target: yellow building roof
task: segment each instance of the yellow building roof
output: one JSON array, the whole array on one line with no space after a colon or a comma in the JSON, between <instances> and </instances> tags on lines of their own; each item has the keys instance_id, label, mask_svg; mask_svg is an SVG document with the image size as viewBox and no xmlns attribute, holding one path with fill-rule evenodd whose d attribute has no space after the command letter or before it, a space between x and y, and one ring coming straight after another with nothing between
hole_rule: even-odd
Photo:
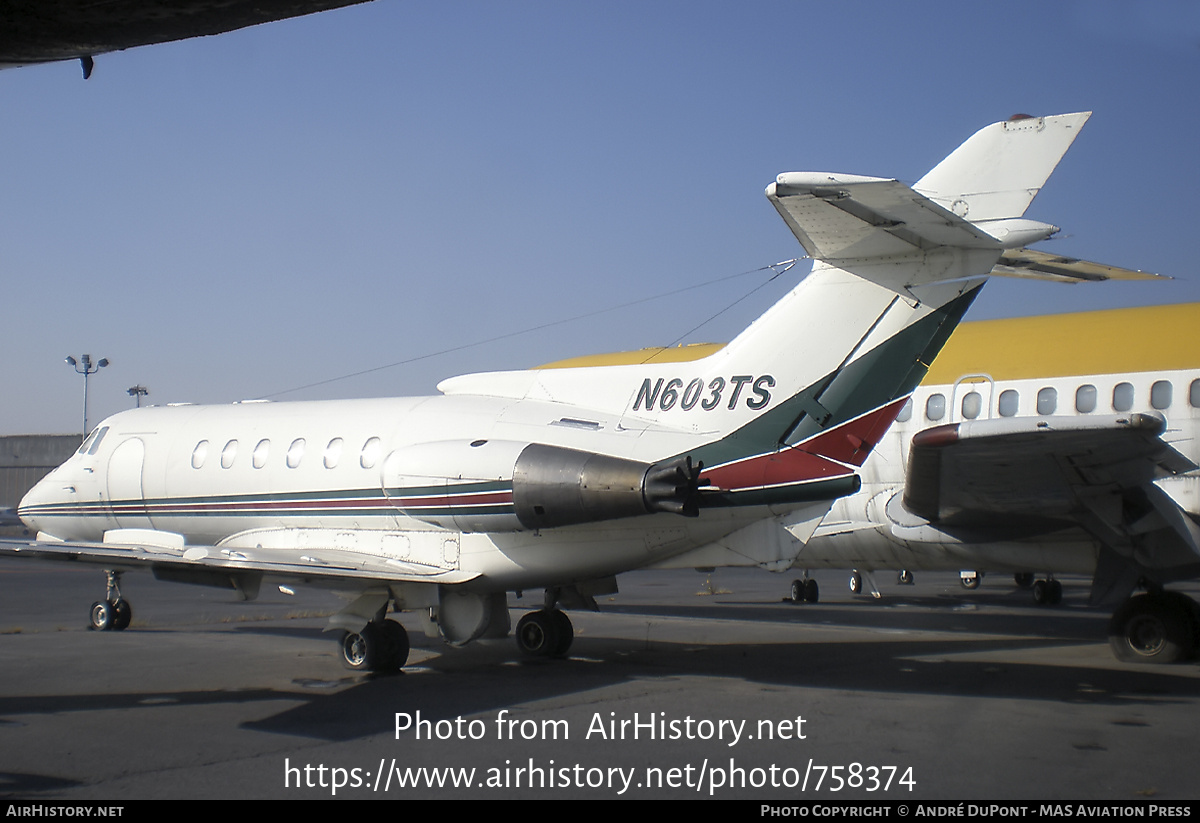
<instances>
[{"instance_id":1,"label":"yellow building roof","mask_svg":"<svg viewBox=\"0 0 1200 823\"><path fill-rule=\"evenodd\" d=\"M969 322L960 325L934 363L924 382L931 385L948 384L967 374L985 373L998 380L1183 369L1200 365L1200 346L1196 345L1200 327L1200 303L1192 303ZM585 356L552 362L538 368L554 368L696 361L722 348L722 344L706 343L666 348L648 348L635 351Z\"/></svg>"}]
</instances>

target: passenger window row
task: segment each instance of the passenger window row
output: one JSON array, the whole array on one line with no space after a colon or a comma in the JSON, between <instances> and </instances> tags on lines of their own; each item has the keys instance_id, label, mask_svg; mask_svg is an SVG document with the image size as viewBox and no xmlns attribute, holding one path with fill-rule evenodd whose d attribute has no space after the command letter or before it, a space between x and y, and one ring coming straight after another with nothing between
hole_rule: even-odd
<instances>
[{"instance_id":1,"label":"passenger window row","mask_svg":"<svg viewBox=\"0 0 1200 823\"><path fill-rule=\"evenodd\" d=\"M374 468L383 452L380 437L370 437L360 449L358 460L360 467L364 469ZM336 436L326 444L322 454L322 464L327 469L337 468L344 450L344 439ZM284 456L285 465L292 470L300 466L305 455L306 438L296 438L289 445ZM260 439L251 453L251 466L255 469L261 469L267 466L271 450L271 439ZM220 465L224 470L234 467L238 454L239 440L233 439L226 442L220 453ZM202 440L193 449L191 460L192 468L199 469L205 465L210 447L209 440Z\"/></svg>"},{"instance_id":2,"label":"passenger window row","mask_svg":"<svg viewBox=\"0 0 1200 823\"><path fill-rule=\"evenodd\" d=\"M1085 383L1076 389L1074 397L1074 411L1087 414L1097 410L1100 396L1097 386ZM1135 388L1130 382L1120 382L1113 387L1111 398L1111 410L1117 412L1126 412L1133 409L1135 402ZM1173 384L1167 380L1160 380L1153 383L1150 390L1149 403L1152 409L1167 410L1173 402ZM1056 413L1059 403L1058 390L1053 387L1044 387L1037 392L1035 400L1036 415L1051 415ZM1020 406L1020 393L1014 389L1008 389L1000 392L997 402L997 411L1000 417L1017 416ZM925 421L936 422L943 420L947 413L947 399L944 394L934 393L927 398L925 404ZM975 419L984 412L983 397L978 391L971 391L962 396L960 412L963 419ZM1188 384L1188 405L1192 408L1200 408L1200 378ZM901 422L911 419L913 402L910 397L896 419Z\"/></svg>"}]
</instances>

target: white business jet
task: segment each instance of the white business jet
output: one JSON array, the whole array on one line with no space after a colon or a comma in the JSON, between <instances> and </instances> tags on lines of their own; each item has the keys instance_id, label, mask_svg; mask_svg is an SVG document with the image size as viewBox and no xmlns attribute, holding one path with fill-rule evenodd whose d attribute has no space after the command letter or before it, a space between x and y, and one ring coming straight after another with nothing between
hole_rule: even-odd
<instances>
[{"instance_id":1,"label":"white business jet","mask_svg":"<svg viewBox=\"0 0 1200 823\"><path fill-rule=\"evenodd\" d=\"M897 180L830 173L781 173L765 192L814 261L812 273L725 348L695 362L473 374L443 381L435 397L141 408L111 416L92 431L76 454L29 492L18 508L37 541L3 548L6 554L97 563L107 571L107 595L90 609L94 629L128 627L132 609L118 587L121 573L145 568L161 579L226 586L253 598L264 579L355 591L354 600L329 620L347 667L377 671L398 670L408 657L408 635L387 611L419 611L428 630L455 646L510 633L507 592L544 588L544 607L521 618L515 636L524 653L552 656L565 654L574 634L562 608L595 607L594 595L616 591L615 575L632 569L740 565L788 569L836 500L860 489L859 469L899 412L996 264L1033 263L1025 245L1050 237L1058 228L1022 216L1090 115L1079 113L999 122L979 131L911 188Z\"/></svg>"}]
</instances>

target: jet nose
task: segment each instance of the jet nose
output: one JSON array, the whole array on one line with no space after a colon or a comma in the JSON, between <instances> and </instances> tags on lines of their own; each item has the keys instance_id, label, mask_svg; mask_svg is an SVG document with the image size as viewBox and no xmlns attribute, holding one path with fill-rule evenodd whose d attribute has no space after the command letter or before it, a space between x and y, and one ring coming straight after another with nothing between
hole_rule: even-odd
<instances>
[{"instance_id":1,"label":"jet nose","mask_svg":"<svg viewBox=\"0 0 1200 823\"><path fill-rule=\"evenodd\" d=\"M33 532L44 530L47 525L47 519L63 501L63 485L61 477L57 477L59 470L55 469L31 488L23 497L17 507L17 515L26 526Z\"/></svg>"}]
</instances>

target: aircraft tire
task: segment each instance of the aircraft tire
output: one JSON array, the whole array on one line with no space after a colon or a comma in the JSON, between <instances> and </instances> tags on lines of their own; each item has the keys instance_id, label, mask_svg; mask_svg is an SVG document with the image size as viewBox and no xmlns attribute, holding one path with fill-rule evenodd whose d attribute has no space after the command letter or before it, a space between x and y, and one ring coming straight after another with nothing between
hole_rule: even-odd
<instances>
[{"instance_id":1,"label":"aircraft tire","mask_svg":"<svg viewBox=\"0 0 1200 823\"><path fill-rule=\"evenodd\" d=\"M339 647L343 665L353 671L368 671L373 670L375 661L378 654L378 642L370 622L361 632L343 632L339 640Z\"/></svg>"},{"instance_id":2,"label":"aircraft tire","mask_svg":"<svg viewBox=\"0 0 1200 823\"><path fill-rule=\"evenodd\" d=\"M573 642L574 634L572 622L566 613L558 609L549 611L555 621L558 634L557 641L551 655L555 657L565 657Z\"/></svg>"},{"instance_id":3,"label":"aircraft tire","mask_svg":"<svg viewBox=\"0 0 1200 823\"><path fill-rule=\"evenodd\" d=\"M981 581L981 577L977 572L974 577L960 577L960 582L963 588L969 590L973 590L979 588Z\"/></svg>"},{"instance_id":4,"label":"aircraft tire","mask_svg":"<svg viewBox=\"0 0 1200 823\"><path fill-rule=\"evenodd\" d=\"M112 629L116 631L122 631L129 627L132 616L132 610L128 601L124 599L119 599L113 604L114 614Z\"/></svg>"},{"instance_id":5,"label":"aircraft tire","mask_svg":"<svg viewBox=\"0 0 1200 823\"><path fill-rule=\"evenodd\" d=\"M399 622L392 620L384 620L378 624L380 637L383 647L381 651L379 665L373 670L383 672L396 672L401 670L406 663L410 652L410 641L406 630Z\"/></svg>"},{"instance_id":6,"label":"aircraft tire","mask_svg":"<svg viewBox=\"0 0 1200 823\"><path fill-rule=\"evenodd\" d=\"M561 641L558 619L553 616L552 610L543 610L527 613L519 622L515 634L516 643L523 654L533 657L549 657L554 655Z\"/></svg>"},{"instance_id":7,"label":"aircraft tire","mask_svg":"<svg viewBox=\"0 0 1200 823\"><path fill-rule=\"evenodd\" d=\"M850 592L853 594L860 594L862 591L862 576L857 572L853 572L848 583Z\"/></svg>"},{"instance_id":8,"label":"aircraft tire","mask_svg":"<svg viewBox=\"0 0 1200 823\"><path fill-rule=\"evenodd\" d=\"M1142 594L1127 599L1114 613L1109 623L1109 642L1114 655L1123 662L1167 664L1190 658L1195 649L1193 621L1177 597L1164 595Z\"/></svg>"},{"instance_id":9,"label":"aircraft tire","mask_svg":"<svg viewBox=\"0 0 1200 823\"><path fill-rule=\"evenodd\" d=\"M113 606L107 601L97 601L92 604L90 612L90 628L97 631L104 631L112 629L116 615Z\"/></svg>"},{"instance_id":10,"label":"aircraft tire","mask_svg":"<svg viewBox=\"0 0 1200 823\"><path fill-rule=\"evenodd\" d=\"M798 579L794 579L791 584L790 596L791 602L798 603L805 601L805 581Z\"/></svg>"},{"instance_id":11,"label":"aircraft tire","mask_svg":"<svg viewBox=\"0 0 1200 823\"><path fill-rule=\"evenodd\" d=\"M810 578L803 583L803 601L809 603L817 603L819 600L819 585L815 579Z\"/></svg>"},{"instance_id":12,"label":"aircraft tire","mask_svg":"<svg viewBox=\"0 0 1200 823\"><path fill-rule=\"evenodd\" d=\"M1032 572L1014 573L1014 582L1019 588L1026 589L1030 589L1034 584L1034 576Z\"/></svg>"},{"instance_id":13,"label":"aircraft tire","mask_svg":"<svg viewBox=\"0 0 1200 823\"><path fill-rule=\"evenodd\" d=\"M1063 591L1061 582L1057 580L1047 580L1048 592L1048 598L1047 603L1050 605L1058 605L1062 603Z\"/></svg>"},{"instance_id":14,"label":"aircraft tire","mask_svg":"<svg viewBox=\"0 0 1200 823\"><path fill-rule=\"evenodd\" d=\"M1033 584L1031 589L1034 602L1037 605L1047 605L1049 596L1049 586L1047 581L1043 580L1036 580Z\"/></svg>"}]
</instances>

